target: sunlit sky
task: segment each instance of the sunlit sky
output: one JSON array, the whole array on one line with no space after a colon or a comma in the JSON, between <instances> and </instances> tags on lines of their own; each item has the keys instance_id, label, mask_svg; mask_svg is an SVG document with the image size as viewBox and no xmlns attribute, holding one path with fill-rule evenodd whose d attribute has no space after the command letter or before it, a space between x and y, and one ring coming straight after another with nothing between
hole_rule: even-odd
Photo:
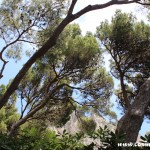
<instances>
[{"instance_id":1,"label":"sunlit sky","mask_svg":"<svg viewBox=\"0 0 150 150\"><path fill-rule=\"evenodd\" d=\"M124 12L131 12L136 15L137 19L139 20L143 19L146 23L147 22L147 18L146 20L144 13L140 11L139 5L135 4L130 4L126 5L116 5L108 7L103 9L90 12L84 15L78 19L73 22L75 22L79 24L82 30L83 35L84 34L88 31L90 31L94 33L96 31L96 27L100 25L100 22L105 21L103 20L107 19L110 21L112 16L114 15L116 9L120 9ZM25 62L26 58L24 59L21 60L21 62L17 63L16 63L12 60L10 60L10 61L7 65L4 72L4 77L0 80L0 84L4 83L4 84L8 83L9 79L11 78L11 79L17 74L19 70ZM107 2L109 0L78 0L77 4L76 5L74 13L75 12L76 12L89 4L95 4ZM145 132L150 131L150 129L146 121L143 124L142 129L139 133L143 135ZM109 67L108 59L110 58L108 55L106 58L105 56L106 66L108 69ZM119 111L115 107L113 110L118 114L118 118L122 117L121 116ZM0 47L4 46L3 45L3 43L0 39ZM112 100L112 102L116 103L115 102L115 98L113 95ZM1 0L0 0L0 4L1 2ZM117 83L116 81L115 83ZM116 107L116 104L115 105Z\"/></svg>"}]
</instances>

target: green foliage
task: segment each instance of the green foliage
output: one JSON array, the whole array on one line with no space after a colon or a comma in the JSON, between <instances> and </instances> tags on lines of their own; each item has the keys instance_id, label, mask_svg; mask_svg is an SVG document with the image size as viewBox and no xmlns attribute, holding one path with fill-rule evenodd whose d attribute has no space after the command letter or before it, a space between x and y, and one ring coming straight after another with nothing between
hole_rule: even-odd
<instances>
[{"instance_id":1,"label":"green foliage","mask_svg":"<svg viewBox=\"0 0 150 150\"><path fill-rule=\"evenodd\" d=\"M146 24L142 21L141 22L137 22L135 17L131 14L122 13L120 10L117 10L115 15L112 19L111 23L109 25L108 21L102 22L100 26L97 29L97 35L105 46L107 50L112 56L113 61L117 62L120 66L125 75L129 76L136 72L136 73L140 72L146 76L146 69L149 69L147 65L147 68L146 65L149 61L149 49L150 45L149 38L150 34L149 30L150 26ZM113 75L118 78L119 73L118 69L113 68ZM131 73L130 75L130 71L132 71ZM130 66L127 65L130 64Z\"/></svg>"},{"instance_id":2,"label":"green foliage","mask_svg":"<svg viewBox=\"0 0 150 150\"><path fill-rule=\"evenodd\" d=\"M140 137L143 141L140 142L146 143L150 143L150 134L145 134L144 138L143 136Z\"/></svg>"},{"instance_id":3,"label":"green foliage","mask_svg":"<svg viewBox=\"0 0 150 150\"><path fill-rule=\"evenodd\" d=\"M6 135L0 135L0 148L6 150L15 150L13 149L22 150L30 150L28 149L37 150L65 150L63 149L70 150L80 150L83 148L83 144L81 144L80 140L82 136L78 134L77 134L74 136L69 134L64 131L62 135L57 136L54 132L47 130L44 132L38 132L40 131L36 128L32 128L30 129L24 129L20 135L16 137L9 137Z\"/></svg>"},{"instance_id":4,"label":"green foliage","mask_svg":"<svg viewBox=\"0 0 150 150\"><path fill-rule=\"evenodd\" d=\"M125 135L123 134L113 133L110 129L109 130L107 126L105 126L104 129L100 127L91 137L94 139L100 139L101 143L100 149L106 149L106 148L111 150L115 150L117 149L119 150L118 145L118 143L123 143L124 141Z\"/></svg>"},{"instance_id":5,"label":"green foliage","mask_svg":"<svg viewBox=\"0 0 150 150\"><path fill-rule=\"evenodd\" d=\"M3 0L0 6L0 11L1 23L0 34L1 38L5 44L5 45L2 49L2 51L6 51L6 57L10 59L11 58L15 59L17 61L21 59L21 56L24 50L24 44L29 47L30 51L26 52L32 54L34 49L39 45L43 45L44 44L39 42L39 36L41 36L42 42L46 43L45 42L43 38L44 34L45 33L49 34L52 33L56 26L61 20L61 18L65 13L66 8L68 4L65 0L60 0L56 2L55 0L43 0L42 2L38 0L31 0L30 2L21 0L16 0L14 1L10 0ZM36 45L31 45L34 44Z\"/></svg>"},{"instance_id":6,"label":"green foliage","mask_svg":"<svg viewBox=\"0 0 150 150\"><path fill-rule=\"evenodd\" d=\"M81 30L79 25L74 23L75 24L68 25L63 33L64 34L66 34L64 35L68 37L69 40L70 37L74 39L76 36L81 36Z\"/></svg>"},{"instance_id":7,"label":"green foliage","mask_svg":"<svg viewBox=\"0 0 150 150\"><path fill-rule=\"evenodd\" d=\"M112 92L113 83L111 78L102 67L101 51L98 43L93 34L89 32L84 36L81 33L80 25L74 24L70 24L64 31L60 37L56 46L43 57L36 62L30 69L20 83L15 93L10 100L9 106L15 103L16 98L18 98L21 106L20 109L21 115L16 117L9 113L7 116L5 110L2 111L2 117L6 116L9 127L5 126L5 122L1 121L1 126L6 133L6 128L10 128L15 119L16 122L22 120L27 115L30 122L39 124L41 123L46 125L48 121L55 125L60 126L64 125L69 120L69 116L75 107L74 103L76 101L72 96L74 92L78 92L82 98L82 104L91 106L95 105L95 109L102 111L103 107L99 108L99 103L104 104L108 109L110 105L109 99ZM34 47L41 47L49 37L56 27L57 25L62 19L64 7L67 7L67 1L61 0L57 1L53 0L50 1L46 0L42 1L36 0L29 3L26 1L10 1L3 1L1 7L0 16L2 16L4 11L6 13L2 18L2 26L0 33L2 37L7 37L7 40L4 39L5 43L9 47L6 55L9 58L19 59L21 55L22 42L31 43L37 45ZM29 116L30 112L35 113ZM37 121L34 122L30 121L33 119ZM33 112L38 108L38 110Z\"/></svg>"},{"instance_id":8,"label":"green foliage","mask_svg":"<svg viewBox=\"0 0 150 150\"><path fill-rule=\"evenodd\" d=\"M86 134L90 134L94 132L96 128L96 123L92 118L88 117L82 117L79 123L79 128L81 131L82 132Z\"/></svg>"},{"instance_id":9,"label":"green foliage","mask_svg":"<svg viewBox=\"0 0 150 150\"><path fill-rule=\"evenodd\" d=\"M70 150L80 150L81 149L82 150L83 146L84 147L82 143L81 142L82 137L83 139L83 134L81 133L82 134L79 133L78 135L78 133L74 135L72 135L66 132L66 130L64 130L62 135L60 135L61 139L60 137L60 144L61 142L59 149L61 150L65 149Z\"/></svg>"},{"instance_id":10,"label":"green foliage","mask_svg":"<svg viewBox=\"0 0 150 150\"><path fill-rule=\"evenodd\" d=\"M95 148L99 150L105 150L103 149L114 150L123 150L126 148L122 147L118 147L118 143L124 143L125 135L126 134L122 134L114 133L106 126L103 128L100 127L97 131L92 132L89 136L83 134L85 133L77 133L74 135L67 133L65 129L62 134L58 134L57 136L55 132L49 130L45 130L41 132L38 128L33 127L22 130L21 134L18 135L14 137L9 137L5 134L0 134L0 149L5 150L16 150L14 149L21 150L30 150L28 149L35 150L85 150L94 150ZM144 150L149 148L147 147L128 147L127 149L140 150ZM148 142L149 144L149 135L145 135L145 137L141 137L142 141L140 142L144 143ZM84 138L90 138L93 142L90 143L86 145L82 142ZM96 140L98 143L95 144ZM98 144L99 142L100 142L100 145Z\"/></svg>"},{"instance_id":11,"label":"green foliage","mask_svg":"<svg viewBox=\"0 0 150 150\"><path fill-rule=\"evenodd\" d=\"M3 107L0 111L0 133L7 133L10 129L10 128L14 122L16 122L19 118L19 113L18 113L16 108L15 105L15 101L16 97L13 95L10 99L6 106ZM1 93L0 98L5 91L6 91L7 87L5 85L1 85L0 88L0 95Z\"/></svg>"},{"instance_id":12,"label":"green foliage","mask_svg":"<svg viewBox=\"0 0 150 150\"><path fill-rule=\"evenodd\" d=\"M101 74L102 65L98 62L101 61L101 51L98 43L93 34L89 33L85 36L82 35L79 25L75 24L68 25L60 36L57 42L56 46L54 46L52 51L50 51L35 63L26 74L20 83L15 93L11 98L12 101L18 97L20 104L20 110L21 114L19 120L23 119L28 113L28 120L33 119L39 122L49 121L53 124L60 126L67 122L70 114L75 107L74 105L75 101L72 96L76 90L81 96L86 105L96 105L98 109L98 103L107 101L107 107L109 107L109 98L112 92L113 84L111 78L105 74ZM0 30L0 35L4 38L5 44L4 50L7 48L6 56L9 58L20 59L21 54L22 42L25 42L29 44L29 50L32 46L37 48L41 47L54 31L64 16L65 12L64 11L68 5L68 1L64 0L45 0L41 2L40 0L32 1L20 1L4 0L1 5L0 15L2 19L2 24ZM10 117L9 124L14 118L16 117ZM30 112L34 112L35 113L30 115ZM3 129L5 127L2 121ZM31 45L35 43L35 46Z\"/></svg>"},{"instance_id":13,"label":"green foliage","mask_svg":"<svg viewBox=\"0 0 150 150\"><path fill-rule=\"evenodd\" d=\"M99 27L97 27L97 34L96 32L97 37L101 40L101 42L105 47L106 51L110 54L112 59L110 64L111 70L111 74L116 78L120 80L120 88L116 93L118 97L120 104L125 108L127 104L127 102L131 104L138 93L140 87L150 75L150 66L149 68L150 60L150 39L149 41L150 33L150 26L142 21L138 22L135 17L131 14L123 13L119 10L117 10L115 14L110 23L107 20L101 23ZM126 85L131 82L134 87L133 89ZM125 83L126 80L127 84Z\"/></svg>"},{"instance_id":14,"label":"green foliage","mask_svg":"<svg viewBox=\"0 0 150 150\"><path fill-rule=\"evenodd\" d=\"M0 84L0 98L1 98L3 94L4 94L6 90L6 86L2 84L1 86Z\"/></svg>"},{"instance_id":15,"label":"green foliage","mask_svg":"<svg viewBox=\"0 0 150 150\"><path fill-rule=\"evenodd\" d=\"M113 111L108 111L108 115L110 123L115 124L117 123L117 114Z\"/></svg>"},{"instance_id":16,"label":"green foliage","mask_svg":"<svg viewBox=\"0 0 150 150\"><path fill-rule=\"evenodd\" d=\"M112 78L107 74L106 70L102 68L102 65L97 62L101 61L101 52L97 41L95 37L90 33L85 36L81 36L81 30L77 24L70 24L65 30L61 36L58 44L54 47L54 51L50 51L35 63L30 69L25 76L16 90L16 94L20 100L21 106L21 120L23 116L35 109L40 105L42 105L42 107L32 115L29 116L30 120L34 119L38 122L45 122L46 125L49 122L54 125L61 126L65 124L69 120L69 116L74 109L76 108L75 104L78 99L74 99L73 95L76 91L79 94L82 100L81 104L90 107L86 107L91 109L90 105L91 106L96 109L103 113L106 109L104 108L110 108L110 95L112 94L113 82Z\"/></svg>"},{"instance_id":17,"label":"green foliage","mask_svg":"<svg viewBox=\"0 0 150 150\"><path fill-rule=\"evenodd\" d=\"M0 132L3 133L7 133L10 129L10 128L14 122L16 122L19 118L19 114L17 112L16 108L13 107L8 109L6 106L4 107L0 110Z\"/></svg>"},{"instance_id":18,"label":"green foliage","mask_svg":"<svg viewBox=\"0 0 150 150\"><path fill-rule=\"evenodd\" d=\"M150 143L150 134L146 133L145 136L141 136L140 139L141 139L140 143L145 144L145 145ZM147 146L143 147L144 150L148 150L149 148L150 147ZM142 149L142 148L141 147L141 149Z\"/></svg>"},{"instance_id":19,"label":"green foliage","mask_svg":"<svg viewBox=\"0 0 150 150\"><path fill-rule=\"evenodd\" d=\"M110 103L109 98L112 93L113 83L112 79L101 66L101 52L99 48L99 45L96 39L91 33L87 33L86 36L82 36L78 25L74 24L69 26L59 39L57 45L48 53L34 64L21 82L15 94L11 96L7 105L1 109L0 114L1 123L0 124L2 134L8 131L14 122L26 118L21 123L31 119L36 119L37 123L40 119L52 121L56 124L63 125L68 119L74 107L75 100L72 96L74 91L78 92L82 99L82 105L91 109L91 107L98 110L103 113L105 112L105 108L101 108L105 106L110 109ZM36 47L40 47L49 37L64 16L64 7L67 7L67 0L45 0L41 2L40 0L29 1L9 0L4 0L1 5L0 15L1 21L0 35L3 39L5 43L5 47L2 49L1 54L7 49L6 56L9 58L20 59L21 54L22 42L36 44ZM114 26L113 31L112 29L113 34L110 38L113 42L113 49L117 49L119 53L130 47L134 45L138 45L133 53L133 59L139 51L141 55L141 49L146 49L149 45L149 41L147 40L149 37L148 26L143 25L142 22L135 27L135 31L139 31L134 37L141 37L137 40L136 38L133 41L130 37L130 31L133 27L130 21L132 21L132 15L129 19L118 11L114 20L114 24L119 24L119 26ZM22 135L20 142L25 141L26 145L26 149L38 149L40 142L35 138L32 142L32 138L40 136L34 128L31 131L27 132L27 136ZM138 63L131 67L136 72L141 71L145 79L149 74L144 69L149 67L149 61L145 61L143 55L142 57L138 55ZM65 140L72 145L67 147L66 144L62 146L62 149L77 149L74 144L74 138L70 137L67 139L65 134ZM20 98L21 106L21 116L17 115L14 105L17 97ZM106 22L106 30L111 34L111 30ZM144 56L149 59L149 53L145 52ZM86 121L89 125L93 127L92 121ZM121 69L127 70L127 68L121 64ZM30 66L35 59L31 60L31 62L25 66ZM118 73L115 69L114 73L118 78ZM1 59L4 63L4 68L6 63L1 56ZM105 38L105 32L102 38L104 40L109 38ZM0 98L2 95L4 86L2 88ZM67 141L72 138L73 143ZM125 29L122 23L126 23ZM143 32L140 31L144 31L144 35L140 36ZM130 80L137 85L133 80L126 78ZM12 137L13 145L15 142ZM123 63L127 61L123 59ZM124 43L124 37L126 40ZM106 44L107 41L103 42ZM131 75L129 72L128 76ZM28 139L30 139L30 144ZM47 149L46 147L42 148Z\"/></svg>"}]
</instances>

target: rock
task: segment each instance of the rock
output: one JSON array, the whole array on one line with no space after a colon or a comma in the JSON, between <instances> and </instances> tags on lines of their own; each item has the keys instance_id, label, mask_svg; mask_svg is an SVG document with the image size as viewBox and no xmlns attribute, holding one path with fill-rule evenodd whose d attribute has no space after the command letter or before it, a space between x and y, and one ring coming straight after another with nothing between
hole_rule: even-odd
<instances>
[{"instance_id":1,"label":"rock","mask_svg":"<svg viewBox=\"0 0 150 150\"><path fill-rule=\"evenodd\" d=\"M59 128L54 126L49 126L49 130L50 129L54 131L58 134L58 133L61 134L62 134L65 129L68 133L73 134L80 132L79 124L81 123L81 118L77 116L75 112L74 112L70 115L70 119L64 126ZM102 117L96 114L92 114L91 117L95 122L96 124L96 130L100 127L104 128L105 125L107 125L109 129L113 131L115 130L115 126L109 123ZM83 143L86 145L88 145L92 143L93 142L98 145L100 145L100 141L101 140L97 139L94 140L88 137L87 137L83 139Z\"/></svg>"},{"instance_id":2,"label":"rock","mask_svg":"<svg viewBox=\"0 0 150 150\"><path fill-rule=\"evenodd\" d=\"M75 112L73 112L70 116L70 120L62 127L58 127L60 128L53 126L49 126L49 130L50 129L54 131L58 134L58 133L61 134L62 134L65 129L68 133L73 134L80 132L79 124L81 123L81 118L77 116ZM91 116L91 118L95 121L96 125L96 131L99 127L104 128L104 126L107 126L111 131L115 132L116 126L113 126L115 125L109 123L102 117L98 115L93 113ZM97 145L101 145L101 143L99 139L95 139L95 140L92 139L87 136L87 137L83 139L83 143L86 145L88 145L92 143L93 142ZM137 143L138 142L142 139L140 139L140 134L137 139ZM96 148L93 150L97 150Z\"/></svg>"}]
</instances>

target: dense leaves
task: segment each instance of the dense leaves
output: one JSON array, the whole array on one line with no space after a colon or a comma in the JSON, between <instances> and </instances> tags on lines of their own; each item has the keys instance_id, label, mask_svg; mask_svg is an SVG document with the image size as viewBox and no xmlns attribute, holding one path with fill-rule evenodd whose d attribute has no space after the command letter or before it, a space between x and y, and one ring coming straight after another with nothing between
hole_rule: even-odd
<instances>
[{"instance_id":1,"label":"dense leaves","mask_svg":"<svg viewBox=\"0 0 150 150\"><path fill-rule=\"evenodd\" d=\"M10 134L14 133L14 130L27 121L33 120L33 119L45 121L45 124L52 124L57 126L61 126L67 122L72 111L76 109L76 104L87 107L87 111L92 108L96 110L100 113L105 113L111 107L110 101L110 97L112 92L113 84L112 78L107 74L105 70L99 62L102 62L101 57L101 52L99 48L98 43L96 39L92 34L88 34L84 36L81 35L80 29L78 25L74 24L67 27L60 38L60 43L53 48L54 50L47 53L46 55L36 62L28 72L21 82L16 91L16 94L19 100L21 107L21 114L20 118L11 128Z\"/></svg>"},{"instance_id":2,"label":"dense leaves","mask_svg":"<svg viewBox=\"0 0 150 150\"><path fill-rule=\"evenodd\" d=\"M94 132L96 128L96 122L91 118L86 117L82 117L80 121L79 127L81 131L82 132L88 134L90 134Z\"/></svg>"},{"instance_id":3,"label":"dense leaves","mask_svg":"<svg viewBox=\"0 0 150 150\"><path fill-rule=\"evenodd\" d=\"M121 134L115 133L110 130L106 126L103 128L100 127L97 131L91 133L89 136L83 133L76 133L75 135L71 135L64 130L63 133L57 135L55 132L48 130L41 131L37 128L32 127L32 128L23 129L21 133L15 137L8 137L8 136L4 134L0 134L0 148L4 150L15 150L13 149L22 150L30 150L28 149L37 150L65 150L93 150L95 149L102 150L106 149L111 150L123 150L124 148L120 146L118 146L118 143L124 143L124 134ZM130 143L130 146L126 148L128 149L135 150L144 150L149 148L147 146L141 147L134 146L134 144ZM144 137L141 137L142 142L138 144L140 145L140 144L149 142L149 135L145 135ZM84 137L86 139L91 139L91 143L90 141L89 144L85 145L83 141L84 141Z\"/></svg>"},{"instance_id":4,"label":"dense leaves","mask_svg":"<svg viewBox=\"0 0 150 150\"><path fill-rule=\"evenodd\" d=\"M22 48L26 47L30 51L26 51L29 57L33 52L34 54L30 58L7 88L5 93L1 92L0 103L2 123L1 124L4 132L8 132L9 137L23 124L34 119L39 123L41 119L46 122L48 120L55 124L63 125L69 119L69 115L75 107L76 109L75 102L82 106L86 107L86 110L91 109L100 113L104 113L109 110L110 104L109 98L112 92L113 83L111 78L102 67L101 52L96 38L90 33L84 36L81 35L81 32L77 24L64 29L69 23L86 13L93 10L100 9L116 4L125 4L137 2L144 2L135 0L131 1L112 1L99 5L90 5L82 9L78 13L73 13L77 0L67 1L69 0L57 0L31 1L7 0L9 1L2 1L0 13L1 22L0 31L0 37L3 41L4 45L0 51L0 59L2 63L0 74L0 80L3 76L3 72L8 62L4 57L5 53L8 59L12 58L18 60L21 58ZM115 62L118 68L112 67L112 73L115 77L120 78L121 84L121 91L118 95L121 105L127 108L131 104L141 85L149 75L146 70L149 70L149 52L145 52L149 46L148 32L149 26L142 25L142 21L139 25L141 26L136 28L130 21L132 21L132 16L130 16L128 20L125 14L120 18L116 15L116 20L113 21L120 25L113 27L113 35L110 39L103 36L104 45L110 50L111 55L115 58ZM20 103L21 114L19 119L16 114L16 110L14 106L16 99L17 98ZM136 89L128 91L123 80L134 83ZM109 49L112 46L116 51L115 53ZM128 56L120 60L120 55ZM29 145L28 149L32 149L34 144ZM78 98L73 97L75 91ZM121 30L125 24L125 30ZM133 80L138 77L141 80ZM134 34L130 32L133 28ZM92 143L89 148L93 147ZM60 33L65 29L64 33ZM112 33L110 29L108 33ZM125 66L127 62L129 66ZM24 45L24 42L29 44ZM32 46L33 51L30 50Z\"/></svg>"},{"instance_id":5,"label":"dense leaves","mask_svg":"<svg viewBox=\"0 0 150 150\"><path fill-rule=\"evenodd\" d=\"M127 14L123 13L119 10L117 10L115 15L112 19L111 23L108 23L108 21L103 22L97 29L97 37L101 40L103 45L105 46L106 50L111 56L112 57L111 64L111 74L116 78L120 80L120 90L116 91L117 96L120 100L121 105L127 108L128 107L133 103L134 99L138 92L140 87L144 82L150 75L150 65L149 67L150 61L150 39L149 41L150 33L150 26L146 24L142 21L141 22L137 22L136 18L131 14ZM131 83L134 87L134 89L128 86L126 83Z\"/></svg>"}]
</instances>

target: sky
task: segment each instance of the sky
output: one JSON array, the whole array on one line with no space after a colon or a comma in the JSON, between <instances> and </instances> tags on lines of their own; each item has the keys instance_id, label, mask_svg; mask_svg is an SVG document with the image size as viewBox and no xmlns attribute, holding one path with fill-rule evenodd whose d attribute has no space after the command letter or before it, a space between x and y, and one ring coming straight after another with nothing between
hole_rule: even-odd
<instances>
[{"instance_id":1,"label":"sky","mask_svg":"<svg viewBox=\"0 0 150 150\"><path fill-rule=\"evenodd\" d=\"M129 4L125 5L116 5L105 8L100 10L96 10L91 12L89 12L82 16L78 19L73 22L79 23L82 30L83 35L84 33L85 35L86 31L90 31L95 32L96 28L100 23L100 22L106 20L104 19L108 19L110 21L112 16L115 14L116 9L120 9L124 12L130 13L131 11L134 14L136 14L138 20L144 19L145 21L147 20L144 14L140 10L140 9L139 5L135 4ZM85 0L78 0L77 4L76 5L74 13L81 9L89 4L99 4L100 1L102 2L100 3L106 3L108 0L86 0L86 2L85 4Z\"/></svg>"},{"instance_id":2,"label":"sky","mask_svg":"<svg viewBox=\"0 0 150 150\"><path fill-rule=\"evenodd\" d=\"M131 13L131 12L136 16L139 21L142 20L144 20L147 24L148 22L148 21L145 14L144 16L145 10L141 11L141 9L140 5L136 4L129 4L127 5L118 5L110 6L110 7L99 10L96 10L88 13L82 16L78 19L74 21L74 22L79 24L83 35L88 31L95 33L96 29L96 27L100 25L100 22L104 21L106 19L110 21L111 21L112 16L115 14L116 9L120 9L123 11L121 12ZM89 4L99 4L100 1L102 2L100 3L105 3L109 0L87 0L85 4L85 0L78 0L78 2L76 5L74 13L78 11L83 8ZM111 97L111 101L114 105L113 109L112 110L116 112L118 116L118 119L120 119L122 115L121 116L121 111L117 109L116 97L114 95ZM147 124L148 120L145 119L144 123L142 125L140 132L141 135L143 135L148 131L150 131L150 127L148 123ZM104 57L105 65L108 71L109 69L109 62L110 56L108 55ZM116 80L114 80L115 85L115 89L117 87L119 82Z\"/></svg>"},{"instance_id":3,"label":"sky","mask_svg":"<svg viewBox=\"0 0 150 150\"><path fill-rule=\"evenodd\" d=\"M111 6L107 8L101 9L103 10L98 10L90 12L84 15L78 19L74 21L74 22L79 24L82 31L82 34L84 34L88 31L95 33L96 29L96 27L100 25L100 22L105 21L103 20L107 19L110 21L112 16L114 15L116 9L120 9L124 12L131 12L136 15L138 20L139 20L143 19L146 23L147 21L144 14L140 11L139 5L133 4L129 4L131 5L119 5ZM14 60L10 60L10 61L7 65L4 72L4 77L0 80L0 84L6 84L10 81L8 80L11 79L16 75L23 65L27 59L27 57L23 55L23 59L17 63L16 64ZM77 4L76 5L74 13L83 8L89 4L96 4L100 2L103 3L109 1L107 0L86 0L86 2L85 4L85 0L78 0ZM145 120L144 122L141 129L140 134L144 135L146 133L144 132L150 131L149 125L148 125ZM111 99L115 106L113 109L117 114L118 115L118 119L121 117L120 112L116 107L117 105L115 102L116 98L113 95ZM105 66L109 71L109 62L110 56L108 55L104 57L105 61ZM3 45L3 43L0 39L0 47L4 46ZM117 80L115 80L115 87L117 87ZM1 62L0 64L1 66ZM0 1L1 3L1 0Z\"/></svg>"}]
</instances>

